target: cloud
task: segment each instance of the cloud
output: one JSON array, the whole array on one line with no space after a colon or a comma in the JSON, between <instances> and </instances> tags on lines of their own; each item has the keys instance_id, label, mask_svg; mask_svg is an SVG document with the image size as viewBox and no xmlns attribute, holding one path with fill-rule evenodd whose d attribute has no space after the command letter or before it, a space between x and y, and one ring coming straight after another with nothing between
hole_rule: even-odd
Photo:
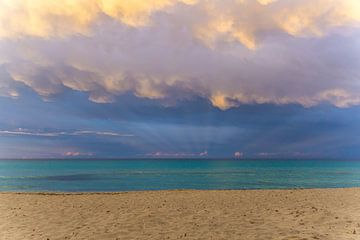
<instances>
[{"instance_id":1,"label":"cloud","mask_svg":"<svg viewBox=\"0 0 360 240\"><path fill-rule=\"evenodd\" d=\"M236 158L240 158L243 157L244 154L241 152L238 151L234 153L234 157Z\"/></svg>"},{"instance_id":2,"label":"cloud","mask_svg":"<svg viewBox=\"0 0 360 240\"><path fill-rule=\"evenodd\" d=\"M41 130L43 131L37 131L19 128L18 129L12 130L0 130L0 136L26 136L45 137L49 137L70 136L89 136L94 135L92 136L113 137L132 137L135 135L129 134L125 134L114 132L89 131L63 131L59 132L47 131Z\"/></svg>"},{"instance_id":3,"label":"cloud","mask_svg":"<svg viewBox=\"0 0 360 240\"><path fill-rule=\"evenodd\" d=\"M208 151L206 150L204 151L200 153L199 152L199 156L204 157L208 156Z\"/></svg>"},{"instance_id":4,"label":"cloud","mask_svg":"<svg viewBox=\"0 0 360 240\"><path fill-rule=\"evenodd\" d=\"M122 137L132 137L135 135L131 134L126 134L114 132L110 132L92 131L77 131L68 133L70 135L80 136L83 135L92 135L105 136Z\"/></svg>"},{"instance_id":5,"label":"cloud","mask_svg":"<svg viewBox=\"0 0 360 240\"><path fill-rule=\"evenodd\" d=\"M308 107L324 102L329 102L341 108L360 104L359 86L360 70L360 3L356 0L257 0L216 0L212 1L198 0L107 1L103 0L74 1L0 0L0 95L18 98L20 94L17 87L21 83L29 87L47 100L70 89L87 93L90 101L101 104L113 103L119 95L132 91L139 98L154 99L168 105L183 99L199 96L207 99L215 106L224 110L244 104L259 104L266 103L285 104L296 103Z\"/></svg>"},{"instance_id":6,"label":"cloud","mask_svg":"<svg viewBox=\"0 0 360 240\"><path fill-rule=\"evenodd\" d=\"M182 152L170 152L156 151L158 152L153 152L145 154L145 156L150 157L161 158L168 157L173 158L173 157L177 158L177 157L181 158L188 157L206 157L208 156L208 152L206 151L198 153Z\"/></svg>"},{"instance_id":7,"label":"cloud","mask_svg":"<svg viewBox=\"0 0 360 240\"><path fill-rule=\"evenodd\" d=\"M7 38L15 38L27 36L34 36L47 38L68 36L82 34L92 36L92 27L107 18L113 19L131 27L140 28L151 24L153 15L162 12L173 15L175 19L184 4L189 6L189 10L201 16L197 18L192 16L189 23L183 22L174 24L190 25L197 35L205 41L221 35L233 38L250 48L255 48L257 35L270 30L280 30L293 35L313 34L319 35L324 33L333 27L358 24L360 17L360 3L355 0L296 0L292 1L282 0L243 0L239 1L233 0L217 0L213 1L199 0L153 0L149 1L135 0L130 1L122 0L98 0L78 1L72 0L64 2L53 0L44 1L40 0L1 0L0 22L1 26L0 37Z\"/></svg>"},{"instance_id":8,"label":"cloud","mask_svg":"<svg viewBox=\"0 0 360 240\"><path fill-rule=\"evenodd\" d=\"M19 94L14 85L15 85L14 82L11 77L6 71L3 67L0 67L0 96L7 97L16 98L20 95Z\"/></svg>"},{"instance_id":9,"label":"cloud","mask_svg":"<svg viewBox=\"0 0 360 240\"><path fill-rule=\"evenodd\" d=\"M35 132L25 131L21 129L17 129L19 130L12 131L6 130L2 130L0 131L0 135L4 136L34 136L49 137L53 137L61 135L61 133L45 132Z\"/></svg>"},{"instance_id":10,"label":"cloud","mask_svg":"<svg viewBox=\"0 0 360 240\"><path fill-rule=\"evenodd\" d=\"M74 157L85 156L90 157L95 155L92 153L87 153L79 152L67 151L69 152L64 152L62 155L66 157Z\"/></svg>"},{"instance_id":11,"label":"cloud","mask_svg":"<svg viewBox=\"0 0 360 240\"><path fill-rule=\"evenodd\" d=\"M152 0L148 1L136 0L129 1L125 0L73 0L62 2L54 0L43 1L41 0L0 0L0 37L11 38L15 38L25 36L34 36L46 38L57 37L65 37L78 34L91 35L91 26L95 24L103 18L110 18L116 20L133 27L141 27L149 24L151 13L170 7L179 3L190 4L194 2L190 0Z\"/></svg>"},{"instance_id":12,"label":"cloud","mask_svg":"<svg viewBox=\"0 0 360 240\"><path fill-rule=\"evenodd\" d=\"M265 5L278 1L276 0L257 0L260 4Z\"/></svg>"}]
</instances>

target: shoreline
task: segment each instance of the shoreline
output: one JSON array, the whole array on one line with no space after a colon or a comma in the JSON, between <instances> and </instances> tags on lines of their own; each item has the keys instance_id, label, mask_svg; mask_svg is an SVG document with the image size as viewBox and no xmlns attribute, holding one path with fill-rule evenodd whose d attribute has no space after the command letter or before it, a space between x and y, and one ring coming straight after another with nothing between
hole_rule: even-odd
<instances>
[{"instance_id":1,"label":"shoreline","mask_svg":"<svg viewBox=\"0 0 360 240\"><path fill-rule=\"evenodd\" d=\"M143 190L121 191L84 191L74 192L70 191L66 192L48 191L23 191L25 192L17 191L0 191L0 195L5 194L28 195L115 195L119 194L138 193L164 192L188 192L186 191L193 192L220 192L225 191L223 192L240 191L281 191L316 190L322 190L345 189L355 189L360 190L360 186L358 187L338 187L316 188L284 188L278 189L280 188L256 189L177 189L155 190Z\"/></svg>"},{"instance_id":2,"label":"shoreline","mask_svg":"<svg viewBox=\"0 0 360 240\"><path fill-rule=\"evenodd\" d=\"M315 239L338 240L360 240L360 188L334 188L318 189L238 190L168 190L146 191L71 193L31 193L27 192L15 193L0 193L0 226L1 240L74 239L78 240L93 239L115 240L138 239L204 239L222 239L227 240L244 239L248 240L283 239L310 240Z\"/></svg>"}]
</instances>

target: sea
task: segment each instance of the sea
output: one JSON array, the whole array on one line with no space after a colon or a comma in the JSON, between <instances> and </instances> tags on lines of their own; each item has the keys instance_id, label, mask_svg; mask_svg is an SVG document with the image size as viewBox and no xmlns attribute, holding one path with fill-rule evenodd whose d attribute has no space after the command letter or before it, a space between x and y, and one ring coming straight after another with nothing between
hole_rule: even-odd
<instances>
[{"instance_id":1,"label":"sea","mask_svg":"<svg viewBox=\"0 0 360 240\"><path fill-rule=\"evenodd\" d=\"M308 160L288 159L274 160L218 159L93 159L68 159L58 160L54 159L28 160L0 160L0 192L103 192L126 191L183 189L283 189L306 188L337 188L360 187L360 161L338 160Z\"/></svg>"}]
</instances>

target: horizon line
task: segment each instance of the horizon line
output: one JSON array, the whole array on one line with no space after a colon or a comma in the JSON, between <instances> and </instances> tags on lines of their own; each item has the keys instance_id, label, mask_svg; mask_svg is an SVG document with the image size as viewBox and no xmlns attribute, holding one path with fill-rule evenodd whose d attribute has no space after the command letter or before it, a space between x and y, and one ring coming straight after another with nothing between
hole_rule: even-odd
<instances>
[{"instance_id":1,"label":"horizon line","mask_svg":"<svg viewBox=\"0 0 360 240\"><path fill-rule=\"evenodd\" d=\"M316 160L360 160L359 158L350 158L346 157L342 158L336 157L313 157L315 158L307 157L276 157L278 158L273 157L269 158L251 157L247 158L243 157L244 158L228 157L81 157L79 158L75 157L71 158L67 158L47 157L49 158L41 157L29 158L0 158L0 161L5 160L236 160L240 161L243 160Z\"/></svg>"}]
</instances>

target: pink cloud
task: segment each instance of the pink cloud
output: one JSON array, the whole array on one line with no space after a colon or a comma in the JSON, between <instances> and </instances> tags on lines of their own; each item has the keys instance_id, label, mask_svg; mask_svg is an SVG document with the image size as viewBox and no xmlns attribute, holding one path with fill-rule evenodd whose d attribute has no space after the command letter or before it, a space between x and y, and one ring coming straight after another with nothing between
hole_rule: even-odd
<instances>
[{"instance_id":1,"label":"pink cloud","mask_svg":"<svg viewBox=\"0 0 360 240\"><path fill-rule=\"evenodd\" d=\"M243 153L238 151L234 153L234 157L236 158L240 158L243 157Z\"/></svg>"},{"instance_id":2,"label":"pink cloud","mask_svg":"<svg viewBox=\"0 0 360 240\"><path fill-rule=\"evenodd\" d=\"M92 156L95 154L91 153L86 153L69 151L62 154L62 155L67 157L71 157L84 156Z\"/></svg>"}]
</instances>

